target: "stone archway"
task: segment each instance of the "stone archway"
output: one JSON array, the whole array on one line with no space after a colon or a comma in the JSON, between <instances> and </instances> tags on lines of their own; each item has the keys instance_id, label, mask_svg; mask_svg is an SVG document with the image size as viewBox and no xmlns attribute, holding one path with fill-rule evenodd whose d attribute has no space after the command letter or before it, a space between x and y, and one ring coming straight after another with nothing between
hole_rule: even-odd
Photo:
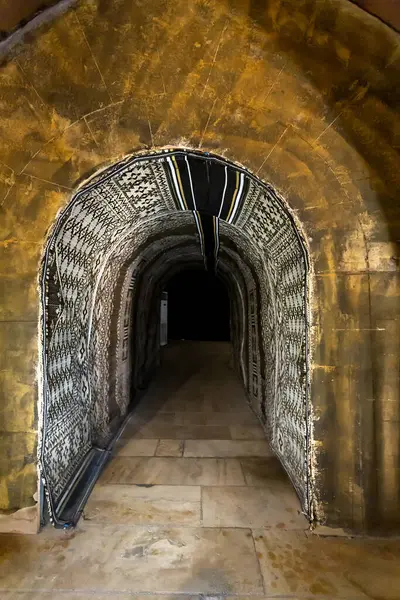
<instances>
[{"instance_id":1,"label":"stone archway","mask_svg":"<svg viewBox=\"0 0 400 600\"><path fill-rule=\"evenodd\" d=\"M72 513L68 503L82 481L88 493L107 454L106 450L129 408L132 393L151 373L158 360L158 323L155 299L168 275L182 265L203 262L208 269L219 269L236 293L237 315L244 315L235 330L234 350L251 405L261 421L275 451L288 473L301 500L304 511L311 517L309 382L308 256L303 237L288 208L276 192L245 169L218 156L191 150L175 149L128 157L94 176L77 191L58 219L48 240L41 276L42 330L42 371L43 377L39 463L52 518L56 524L63 524ZM128 331L135 311L142 311L134 326L135 350Z\"/></svg>"}]
</instances>

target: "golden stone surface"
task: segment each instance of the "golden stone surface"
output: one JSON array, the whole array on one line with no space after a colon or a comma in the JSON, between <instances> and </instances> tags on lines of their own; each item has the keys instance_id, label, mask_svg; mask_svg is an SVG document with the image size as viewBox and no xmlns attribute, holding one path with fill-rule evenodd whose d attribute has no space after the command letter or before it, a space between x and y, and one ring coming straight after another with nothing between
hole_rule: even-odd
<instances>
[{"instance_id":1,"label":"golden stone surface","mask_svg":"<svg viewBox=\"0 0 400 600\"><path fill-rule=\"evenodd\" d=\"M5 351L2 374L6 399L3 404L2 437L13 472L0 481L0 507L9 509L24 506L35 491L34 465L23 466L19 458L25 439L31 440L35 407L36 327L38 313L37 272L48 229L78 183L100 167L125 154L157 146L180 145L213 151L241 163L282 192L306 230L315 272L312 303L313 369L311 397L315 413L316 510L322 520L359 529L395 524L395 504L400 490L399 447L386 438L397 435L399 425L386 403L398 397L399 380L393 372L398 348L387 352L380 349L394 346L393 332L400 318L399 282L400 184L398 91L400 82L399 38L396 33L345 0L331 3L272 0L264 4L239 0L135 3L125 0L109 3L87 0L30 35L25 44L15 49L0 70L0 267L2 347L6 350L16 335L11 323L25 331L26 341L15 354ZM7 442L11 432L20 438L15 448ZM21 379L17 371L31 374Z\"/></svg>"}]
</instances>

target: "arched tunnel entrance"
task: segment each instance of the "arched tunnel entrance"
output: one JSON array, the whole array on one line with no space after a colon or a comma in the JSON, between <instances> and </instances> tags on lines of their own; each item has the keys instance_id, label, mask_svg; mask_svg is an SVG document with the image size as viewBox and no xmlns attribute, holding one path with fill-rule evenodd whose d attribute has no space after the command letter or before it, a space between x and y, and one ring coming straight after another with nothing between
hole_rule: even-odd
<instances>
[{"instance_id":1,"label":"arched tunnel entrance","mask_svg":"<svg viewBox=\"0 0 400 600\"><path fill-rule=\"evenodd\" d=\"M231 342L232 352L229 361L241 380L249 404L262 427L272 449L285 468L300 499L303 511L311 517L308 373L308 257L301 233L286 205L274 190L243 168L211 154L178 149L128 158L97 174L79 189L58 219L48 241L42 269L42 386L40 468L51 519L59 526L76 521L130 410L152 396L143 395L163 359L160 350L160 306L163 291L170 292L172 330L179 339L184 327L192 329L188 336L197 340L204 336ZM205 361L218 363L218 349L212 347ZM185 374L185 352L180 349L180 368ZM208 309L201 312L202 298Z\"/></svg>"}]
</instances>

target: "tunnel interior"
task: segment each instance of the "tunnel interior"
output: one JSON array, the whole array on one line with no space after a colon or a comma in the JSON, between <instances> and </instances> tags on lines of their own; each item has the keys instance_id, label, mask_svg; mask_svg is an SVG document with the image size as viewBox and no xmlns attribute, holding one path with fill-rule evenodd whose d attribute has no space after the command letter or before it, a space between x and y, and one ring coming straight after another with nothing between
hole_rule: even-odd
<instances>
[{"instance_id":1,"label":"tunnel interior","mask_svg":"<svg viewBox=\"0 0 400 600\"><path fill-rule=\"evenodd\" d=\"M215 273L211 273L199 268L195 269L186 269L172 277L167 283L165 290L167 294L168 318L168 339L173 340L220 341L230 341L230 301L226 285Z\"/></svg>"},{"instance_id":2,"label":"tunnel interior","mask_svg":"<svg viewBox=\"0 0 400 600\"><path fill-rule=\"evenodd\" d=\"M147 156L130 157L97 174L77 191L53 228L46 250L41 277L42 299L43 391L40 466L51 518L57 526L73 520L83 500L76 500L81 481L86 497L125 418L156 373L161 361L160 342L161 297L166 290L169 296L170 335L182 339L231 340L233 363L242 380L249 404L260 421L271 446L288 473L307 514L310 503L308 442L307 284L308 262L304 240L286 205L276 192L244 169L208 153L176 149Z\"/></svg>"}]
</instances>

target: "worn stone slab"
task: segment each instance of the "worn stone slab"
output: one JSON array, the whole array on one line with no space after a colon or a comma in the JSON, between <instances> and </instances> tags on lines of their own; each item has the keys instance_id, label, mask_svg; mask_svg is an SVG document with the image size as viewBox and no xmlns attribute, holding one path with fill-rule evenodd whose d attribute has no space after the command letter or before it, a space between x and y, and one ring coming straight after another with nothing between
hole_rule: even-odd
<instances>
[{"instance_id":1,"label":"worn stone slab","mask_svg":"<svg viewBox=\"0 0 400 600\"><path fill-rule=\"evenodd\" d=\"M235 459L211 458L140 457L115 457L106 468L99 480L99 484L135 484L158 485L203 485L207 486L220 485L246 485L239 461Z\"/></svg>"},{"instance_id":2,"label":"worn stone slab","mask_svg":"<svg viewBox=\"0 0 400 600\"><path fill-rule=\"evenodd\" d=\"M400 587L400 539L346 538L326 538L315 536L309 532L308 536L314 552L326 556L327 563L339 565L344 577L371 598L381 598L385 600L398 600Z\"/></svg>"},{"instance_id":3,"label":"worn stone slab","mask_svg":"<svg viewBox=\"0 0 400 600\"><path fill-rule=\"evenodd\" d=\"M220 596L204 595L174 594L141 595L135 594L127 594L116 592L94 593L90 592L89 598L87 593L75 592L70 592L41 590L40 592L26 592L22 591L10 592L2 592L1 600L100 600L220 600ZM246 596L241 595L239 596L223 596L223 600L267 600L275 597L258 595ZM315 600L315 596L289 596L283 600ZM324 600L338 600L334 598L324 597Z\"/></svg>"},{"instance_id":4,"label":"worn stone slab","mask_svg":"<svg viewBox=\"0 0 400 600\"><path fill-rule=\"evenodd\" d=\"M352 598L368 598L364 587L353 583L354 577L348 570L347 563L338 557L334 560L324 553L320 544L314 542L319 538L307 537L304 532L272 529L268 530L254 530L255 545L263 577L266 594L304 596ZM388 563L393 574L396 570ZM353 553L357 552L356 546L353 546ZM379 593L382 598L387 597Z\"/></svg>"},{"instance_id":5,"label":"worn stone slab","mask_svg":"<svg viewBox=\"0 0 400 600\"><path fill-rule=\"evenodd\" d=\"M34 505L34 506L23 508L10 514L0 514L0 534L5 533L32 534L37 534L40 526L40 521L38 505Z\"/></svg>"},{"instance_id":6,"label":"worn stone slab","mask_svg":"<svg viewBox=\"0 0 400 600\"><path fill-rule=\"evenodd\" d=\"M220 600L220 596L214 595L165 594L150 595L126 594L117 592L95 593L90 592L89 598L87 593L75 592L62 592L43 590L39 592L2 592L1 600L102 600ZM255 595L250 596L239 595L235 596L223 596L223 600L281 600L281 598L275 596ZM320 600L322 596L309 595L305 596L292 595L284 597L282 600ZM323 596L324 600L339 600L333 597Z\"/></svg>"},{"instance_id":7,"label":"worn stone slab","mask_svg":"<svg viewBox=\"0 0 400 600\"><path fill-rule=\"evenodd\" d=\"M293 488L285 493L273 491L275 489L243 487L203 487L202 492L202 503L203 525L207 527L274 527L280 529L298 529L305 530L308 526L308 522L301 512L301 507Z\"/></svg>"},{"instance_id":8,"label":"worn stone slab","mask_svg":"<svg viewBox=\"0 0 400 600\"><path fill-rule=\"evenodd\" d=\"M183 455L184 445L184 440L160 440L157 447L156 452L156 456L173 457L180 457Z\"/></svg>"},{"instance_id":9,"label":"worn stone slab","mask_svg":"<svg viewBox=\"0 0 400 600\"><path fill-rule=\"evenodd\" d=\"M84 592L47 590L42 590L39 592L24 591L2 592L1 599L4 600L91 600L180 600L203 600L203 596L186 594L161 594L153 595L149 594L143 595L115 592L108 592L102 593L99 589L94 592L90 591L88 597L88 592ZM257 597L251 596L247 600L266 600L262 597Z\"/></svg>"},{"instance_id":10,"label":"worn stone slab","mask_svg":"<svg viewBox=\"0 0 400 600\"><path fill-rule=\"evenodd\" d=\"M213 380L210 385L208 381L212 376L208 373L200 376L197 382L192 378L185 391L181 389L163 390L158 391L154 390L147 393L145 398L141 401L135 409L135 414L145 414L151 411L155 411L158 413L167 413L182 412L189 413L193 412L236 413L247 413L251 410L245 398L244 392L240 384L235 383L234 388L232 390L227 377L221 384Z\"/></svg>"},{"instance_id":11,"label":"worn stone slab","mask_svg":"<svg viewBox=\"0 0 400 600\"><path fill-rule=\"evenodd\" d=\"M241 413L246 413L250 410L246 401L244 393L242 388L237 389L232 393L223 385L219 388L215 385L204 390L202 397L198 397L188 398L185 405L185 412L215 412L232 413L236 412ZM198 386L204 388L204 380L199 380Z\"/></svg>"},{"instance_id":12,"label":"worn stone slab","mask_svg":"<svg viewBox=\"0 0 400 600\"><path fill-rule=\"evenodd\" d=\"M104 523L140 525L144 524L161 525L200 526L200 504L201 498L200 487L194 486L169 486L159 485L150 487L131 485L104 485L95 487L84 510L85 519L103 524Z\"/></svg>"},{"instance_id":13,"label":"worn stone slab","mask_svg":"<svg viewBox=\"0 0 400 600\"><path fill-rule=\"evenodd\" d=\"M165 412L160 412L156 409L152 410L152 406L150 402L147 411L142 411L138 413L134 410L127 424L128 427L135 425L142 427L149 425L159 426L168 425L184 425L184 417L185 413L181 411Z\"/></svg>"},{"instance_id":14,"label":"worn stone slab","mask_svg":"<svg viewBox=\"0 0 400 600\"><path fill-rule=\"evenodd\" d=\"M88 596L87 593L82 593L58 591L41 590L40 592L33 592L29 591L25 592L21 591L5 592L1 591L1 596L2 600L88 600ZM98 593L90 593L90 600L132 600L133 596L129 594L111 593L104 594L100 592ZM135 600L149 600L153 597L147 595L143 597L135 596ZM153 600L162 600L162 596L157 595ZM168 594L168 600L171 598Z\"/></svg>"},{"instance_id":15,"label":"worn stone slab","mask_svg":"<svg viewBox=\"0 0 400 600\"><path fill-rule=\"evenodd\" d=\"M250 410L245 398L244 392L241 386L240 389L236 392L235 396L229 395L229 391L222 390L219 397L211 400L211 410L215 412L231 412L246 413Z\"/></svg>"},{"instance_id":16,"label":"worn stone slab","mask_svg":"<svg viewBox=\"0 0 400 600\"><path fill-rule=\"evenodd\" d=\"M7 537L4 548L4 559L0 566L0 578L2 587L17 590L69 590L115 592L146 593L173 593L179 590L179 594L263 594L262 580L250 530L232 529L134 527L107 525L102 527L84 522L71 535L59 530L48 530L40 535L27 538Z\"/></svg>"},{"instance_id":17,"label":"worn stone slab","mask_svg":"<svg viewBox=\"0 0 400 600\"><path fill-rule=\"evenodd\" d=\"M247 440L262 439L266 439L266 435L264 431L260 425L254 424L248 425L241 423L243 424L231 425L230 430L232 439L242 439Z\"/></svg>"},{"instance_id":18,"label":"worn stone slab","mask_svg":"<svg viewBox=\"0 0 400 600\"><path fill-rule=\"evenodd\" d=\"M211 411L205 412L196 411L183 413L184 417L184 425L190 425L217 426L225 426L229 425L240 426L250 428L257 425L257 419L250 409L245 406L243 412L225 412L227 413Z\"/></svg>"},{"instance_id":19,"label":"worn stone slab","mask_svg":"<svg viewBox=\"0 0 400 600\"><path fill-rule=\"evenodd\" d=\"M127 439L123 438L117 442L114 451L114 456L131 456L135 457L142 456L154 456L159 441L156 439Z\"/></svg>"},{"instance_id":20,"label":"worn stone slab","mask_svg":"<svg viewBox=\"0 0 400 600\"><path fill-rule=\"evenodd\" d=\"M186 400L174 397L166 398L159 398L157 394L155 395L149 391L142 402L135 407L135 414L140 415L146 415L150 409L160 414L179 412L185 412Z\"/></svg>"},{"instance_id":21,"label":"worn stone slab","mask_svg":"<svg viewBox=\"0 0 400 600\"><path fill-rule=\"evenodd\" d=\"M185 444L184 457L224 457L271 456L272 453L267 441L253 440L224 440L215 439L211 440L188 440Z\"/></svg>"},{"instance_id":22,"label":"worn stone slab","mask_svg":"<svg viewBox=\"0 0 400 600\"><path fill-rule=\"evenodd\" d=\"M142 426L137 424L128 424L121 436L122 438L149 439L177 439L181 440L190 439L231 439L231 434L228 426L198 426L192 425L180 426L164 424L160 423L155 425L151 423Z\"/></svg>"},{"instance_id":23,"label":"worn stone slab","mask_svg":"<svg viewBox=\"0 0 400 600\"><path fill-rule=\"evenodd\" d=\"M277 457L273 456L264 458L249 458L241 459L241 464L245 479L247 485L259 487L270 487L273 481L276 487L277 482L281 482L281 486L292 488L292 485L288 476Z\"/></svg>"}]
</instances>

